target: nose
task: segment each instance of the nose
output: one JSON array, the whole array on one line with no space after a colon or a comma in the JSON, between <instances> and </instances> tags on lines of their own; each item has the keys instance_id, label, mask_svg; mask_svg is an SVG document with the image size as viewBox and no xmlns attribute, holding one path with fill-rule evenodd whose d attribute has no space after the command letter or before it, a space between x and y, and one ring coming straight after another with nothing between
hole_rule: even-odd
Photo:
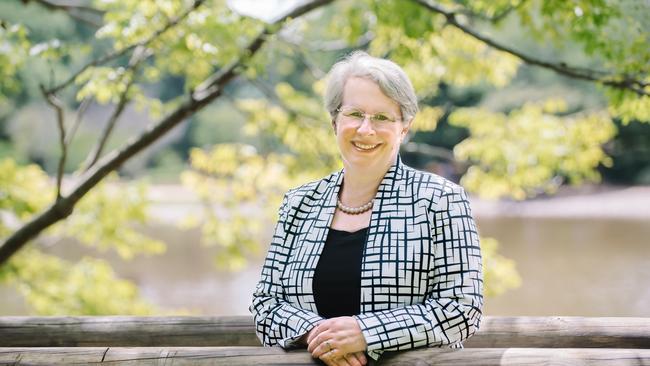
<instances>
[{"instance_id":1,"label":"nose","mask_svg":"<svg viewBox=\"0 0 650 366\"><path fill-rule=\"evenodd\" d=\"M373 134L375 133L373 125L369 115L364 115L364 117L361 123L357 129L357 133L364 135Z\"/></svg>"}]
</instances>

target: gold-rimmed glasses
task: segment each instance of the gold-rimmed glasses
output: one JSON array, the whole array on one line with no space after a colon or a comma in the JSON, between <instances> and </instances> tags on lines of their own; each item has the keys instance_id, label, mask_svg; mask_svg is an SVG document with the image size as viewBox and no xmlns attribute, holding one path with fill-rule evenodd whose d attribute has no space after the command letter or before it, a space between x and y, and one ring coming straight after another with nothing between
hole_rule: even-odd
<instances>
[{"instance_id":1,"label":"gold-rimmed glasses","mask_svg":"<svg viewBox=\"0 0 650 366\"><path fill-rule=\"evenodd\" d=\"M365 119L368 118L374 127L382 127L389 126L401 120L390 115L391 114L380 112L381 113L370 114L363 111L357 108L353 107L341 107L336 109L347 122L351 122L358 126L362 124Z\"/></svg>"}]
</instances>

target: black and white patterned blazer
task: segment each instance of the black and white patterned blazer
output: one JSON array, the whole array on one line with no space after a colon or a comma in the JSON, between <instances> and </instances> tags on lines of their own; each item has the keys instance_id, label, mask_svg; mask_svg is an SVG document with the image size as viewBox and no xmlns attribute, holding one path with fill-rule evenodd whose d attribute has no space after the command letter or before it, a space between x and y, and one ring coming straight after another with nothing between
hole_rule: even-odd
<instances>
[{"instance_id":1,"label":"black and white patterned blazer","mask_svg":"<svg viewBox=\"0 0 650 366\"><path fill-rule=\"evenodd\" d=\"M404 165L398 156L397 163L390 168L381 182L375 199L362 260L360 315L355 316L367 343L367 354L377 360L383 351L404 350L422 346L462 348L462 342L478 330L482 314L483 296L482 260L477 230L464 189L437 175L416 170ZM336 207L336 202L343 175L341 170L325 178L291 190L285 195L273 237L250 308L255 320L257 334L264 346L278 345L286 349L294 346L299 338L323 319L317 313L312 287L314 272L325 243Z\"/></svg>"}]
</instances>

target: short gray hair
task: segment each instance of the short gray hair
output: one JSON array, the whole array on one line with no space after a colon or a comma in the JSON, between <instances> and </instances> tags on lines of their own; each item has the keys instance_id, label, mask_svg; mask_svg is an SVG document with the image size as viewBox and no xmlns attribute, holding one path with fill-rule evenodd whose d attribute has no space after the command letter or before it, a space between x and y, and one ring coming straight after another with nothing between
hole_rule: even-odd
<instances>
[{"instance_id":1,"label":"short gray hair","mask_svg":"<svg viewBox=\"0 0 650 366\"><path fill-rule=\"evenodd\" d=\"M343 92L346 81L351 77L360 77L375 81L384 94L393 100L399 105L403 121L409 121L413 119L418 111L418 101L411 82L402 68L392 61L371 56L362 51L355 51L350 54L340 61L333 65L329 73L327 86L324 100L326 109L330 113L332 120L336 118L337 110L342 105Z\"/></svg>"}]
</instances>

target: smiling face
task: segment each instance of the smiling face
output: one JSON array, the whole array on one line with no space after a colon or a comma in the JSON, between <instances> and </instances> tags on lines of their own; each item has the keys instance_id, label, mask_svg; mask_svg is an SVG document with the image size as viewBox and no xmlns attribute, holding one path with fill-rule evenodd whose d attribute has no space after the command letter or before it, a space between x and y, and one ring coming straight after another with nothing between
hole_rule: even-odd
<instances>
[{"instance_id":1,"label":"smiling face","mask_svg":"<svg viewBox=\"0 0 650 366\"><path fill-rule=\"evenodd\" d=\"M391 165L395 162L402 139L408 131L408 122L401 122L401 114L399 105L393 100L384 94L375 82L364 78L352 77L345 82L341 109L347 110L351 109L366 113L369 117L360 122L339 112L334 121L338 145L346 170L356 170L371 173L385 173ZM398 121L390 123L376 123L371 121L369 116L380 114L391 117Z\"/></svg>"}]
</instances>

